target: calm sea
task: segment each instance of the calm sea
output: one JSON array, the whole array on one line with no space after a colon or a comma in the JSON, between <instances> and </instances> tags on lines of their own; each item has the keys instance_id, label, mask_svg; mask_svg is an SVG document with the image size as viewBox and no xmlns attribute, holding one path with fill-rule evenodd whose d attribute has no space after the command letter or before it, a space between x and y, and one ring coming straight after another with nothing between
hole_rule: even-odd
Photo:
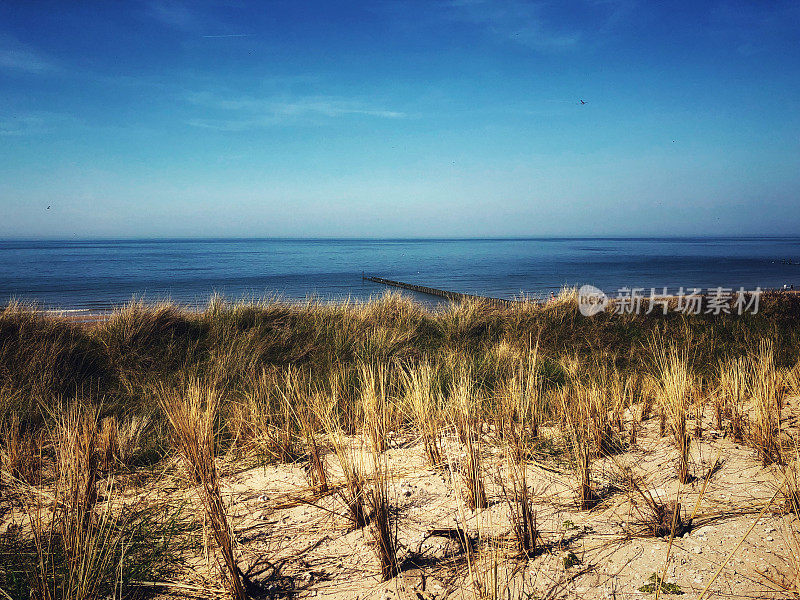
<instances>
[{"instance_id":1,"label":"calm sea","mask_svg":"<svg viewBox=\"0 0 800 600\"><path fill-rule=\"evenodd\" d=\"M694 287L771 288L794 285L800 288L800 238L721 238L549 239L340 240L322 239L212 240L0 241L0 302L14 298L36 302L44 308L103 310L138 297L153 301L167 299L192 305L205 303L214 292L231 299L279 296L290 301L315 296L325 300L364 299L383 293L386 288L362 280L362 273L454 291L505 298L526 295L544 297L566 285L592 284L612 294L622 287L663 288ZM416 296L427 302L436 302L433 298Z\"/></svg>"}]
</instances>

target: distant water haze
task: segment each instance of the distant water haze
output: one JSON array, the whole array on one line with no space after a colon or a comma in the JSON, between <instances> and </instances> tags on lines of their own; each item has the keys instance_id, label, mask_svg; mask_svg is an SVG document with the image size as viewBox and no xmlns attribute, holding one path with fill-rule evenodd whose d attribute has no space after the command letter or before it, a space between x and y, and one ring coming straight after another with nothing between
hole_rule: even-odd
<instances>
[{"instance_id":1,"label":"distant water haze","mask_svg":"<svg viewBox=\"0 0 800 600\"><path fill-rule=\"evenodd\" d=\"M800 288L800 238L637 238L455 239L319 239L28 241L0 241L0 300L5 302L13 298L37 303L44 308L104 310L137 297L150 301L169 299L187 305L203 305L215 292L231 300L276 297L292 301L315 297L328 301L348 299L363 300L381 294L389 288L362 280L362 273L448 290L510 299L524 294L544 298L566 286L594 285L612 295L621 287L662 288L696 287L771 288L794 285ZM404 292L433 305L438 299Z\"/></svg>"}]
</instances>

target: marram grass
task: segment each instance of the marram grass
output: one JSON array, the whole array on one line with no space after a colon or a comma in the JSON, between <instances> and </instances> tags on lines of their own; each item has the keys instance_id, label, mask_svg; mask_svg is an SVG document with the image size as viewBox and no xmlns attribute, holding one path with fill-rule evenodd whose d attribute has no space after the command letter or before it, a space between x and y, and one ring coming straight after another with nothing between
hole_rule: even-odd
<instances>
[{"instance_id":1,"label":"marram grass","mask_svg":"<svg viewBox=\"0 0 800 600\"><path fill-rule=\"evenodd\" d=\"M394 293L366 303L227 303L216 297L203 311L189 311L170 304L130 303L99 324L81 325L13 303L0 312L0 473L4 486L0 503L26 498L30 524L24 535L0 539L0 547L30 548L42 559L0 568L0 589L17 597L135 597L138 579L164 570L165 548L140 546L130 558L120 549L152 531L176 531L173 516L130 520L129 511L115 510L117 480L175 472L173 455L181 456L185 488L197 491L202 520L213 538L204 551L216 560L219 585L230 597L245 598L254 588L243 572L218 469L219 460L302 463L313 494L334 494L341 504L341 520L370 533L381 579L390 579L402 569L389 441L399 431L416 438L431 469L452 471L450 479L465 515L485 510L496 487L511 515L515 552L532 557L539 551L536 494L529 486L525 462L545 449L567 464L578 508L589 510L600 500L592 465L635 444L640 422L662 414L681 482L688 482L694 474L691 437L704 435L697 427L708 403L720 432L751 446L763 463L776 463L787 475L786 506L796 504L796 452L781 415L786 396L798 393L800 310L797 300L765 297L760 314L743 316L613 315L581 316L570 293L551 303L498 308L474 301L430 311ZM681 509L661 504L644 497L652 536L675 532L666 524ZM503 455L503 470L489 471L494 450ZM482 563L468 550L469 569ZM461 530L461 544L469 550L472 543Z\"/></svg>"}]
</instances>

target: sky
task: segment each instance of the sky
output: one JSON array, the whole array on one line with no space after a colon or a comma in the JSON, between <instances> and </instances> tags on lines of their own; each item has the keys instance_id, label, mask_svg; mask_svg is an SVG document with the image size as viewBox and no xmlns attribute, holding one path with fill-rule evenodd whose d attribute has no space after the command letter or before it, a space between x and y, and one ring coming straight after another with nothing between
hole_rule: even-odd
<instances>
[{"instance_id":1,"label":"sky","mask_svg":"<svg viewBox=\"0 0 800 600\"><path fill-rule=\"evenodd\" d=\"M327 237L458 237L788 235L800 233L800 3L795 0L752 2L657 2L630 0L518 0L226 1L56 2L7 0L0 9L0 238Z\"/></svg>"}]
</instances>

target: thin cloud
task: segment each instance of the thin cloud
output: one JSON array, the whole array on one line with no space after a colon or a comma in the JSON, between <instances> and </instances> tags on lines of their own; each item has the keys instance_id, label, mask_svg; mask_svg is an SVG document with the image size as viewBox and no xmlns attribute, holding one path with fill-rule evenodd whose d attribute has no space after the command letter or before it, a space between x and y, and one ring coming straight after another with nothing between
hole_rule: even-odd
<instances>
[{"instance_id":1,"label":"thin cloud","mask_svg":"<svg viewBox=\"0 0 800 600\"><path fill-rule=\"evenodd\" d=\"M186 124L192 127L217 131L232 132L250 130L279 125L282 123L279 119L263 117L262 118L246 119L190 119L186 121Z\"/></svg>"},{"instance_id":2,"label":"thin cloud","mask_svg":"<svg viewBox=\"0 0 800 600\"><path fill-rule=\"evenodd\" d=\"M349 115L359 115L392 119L405 118L407 114L397 111L371 108L361 106L355 102L343 100L317 99L308 99L299 101L276 103L270 108L277 114L289 116L300 116L308 114L318 114L330 117L339 117Z\"/></svg>"},{"instance_id":3,"label":"thin cloud","mask_svg":"<svg viewBox=\"0 0 800 600\"><path fill-rule=\"evenodd\" d=\"M0 68L8 70L17 71L34 74L41 74L56 71L56 66L53 62L11 37L0 35Z\"/></svg>"},{"instance_id":4,"label":"thin cloud","mask_svg":"<svg viewBox=\"0 0 800 600\"><path fill-rule=\"evenodd\" d=\"M183 3L171 1L160 0L150 2L148 6L148 15L162 24L167 26L188 32L197 31L203 28L204 22L196 12L190 9Z\"/></svg>"},{"instance_id":5,"label":"thin cloud","mask_svg":"<svg viewBox=\"0 0 800 600\"><path fill-rule=\"evenodd\" d=\"M560 51L596 45L612 34L614 29L625 21L632 12L637 0L576 0L555 3L538 0L444 0L438 5L444 18L480 26L492 33L495 37L541 51Z\"/></svg>"},{"instance_id":6,"label":"thin cloud","mask_svg":"<svg viewBox=\"0 0 800 600\"><path fill-rule=\"evenodd\" d=\"M59 113L41 111L39 112L25 112L13 114L0 115L0 136L6 137L11 136L15 137L50 134L55 132L67 125L75 123L72 116Z\"/></svg>"},{"instance_id":7,"label":"thin cloud","mask_svg":"<svg viewBox=\"0 0 800 600\"><path fill-rule=\"evenodd\" d=\"M194 34L206 39L222 38L251 37L252 33L241 33L217 19L207 9L202 11L202 4L196 3L182 2L178 0L151 0L147 6L147 16L165 26L189 34Z\"/></svg>"},{"instance_id":8,"label":"thin cloud","mask_svg":"<svg viewBox=\"0 0 800 600\"><path fill-rule=\"evenodd\" d=\"M350 116L359 116L386 119L398 119L407 118L407 113L371 106L359 101L332 97L284 98L222 97L206 92L188 95L187 99L190 103L216 112L219 116L205 116L201 118L190 119L187 123L192 126L227 131L234 131L301 122L305 119L324 118L334 119Z\"/></svg>"},{"instance_id":9,"label":"thin cloud","mask_svg":"<svg viewBox=\"0 0 800 600\"><path fill-rule=\"evenodd\" d=\"M558 29L546 22L543 12L546 5L542 2L528 2L521 0L450 0L443 5L448 10L450 18L460 20L487 27L495 35L520 44L539 49L563 49L576 46L582 38L582 32L578 30Z\"/></svg>"}]
</instances>

